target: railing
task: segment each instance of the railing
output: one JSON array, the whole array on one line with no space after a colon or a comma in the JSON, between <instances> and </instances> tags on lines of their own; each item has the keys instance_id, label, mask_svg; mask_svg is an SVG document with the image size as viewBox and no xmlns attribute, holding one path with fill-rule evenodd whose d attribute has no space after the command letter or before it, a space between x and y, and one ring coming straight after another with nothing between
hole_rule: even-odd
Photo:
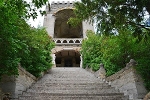
<instances>
[{"instance_id":1,"label":"railing","mask_svg":"<svg viewBox=\"0 0 150 100\"><path fill-rule=\"evenodd\" d=\"M82 43L83 38L53 38L53 42L54 41L56 45L81 45Z\"/></svg>"}]
</instances>

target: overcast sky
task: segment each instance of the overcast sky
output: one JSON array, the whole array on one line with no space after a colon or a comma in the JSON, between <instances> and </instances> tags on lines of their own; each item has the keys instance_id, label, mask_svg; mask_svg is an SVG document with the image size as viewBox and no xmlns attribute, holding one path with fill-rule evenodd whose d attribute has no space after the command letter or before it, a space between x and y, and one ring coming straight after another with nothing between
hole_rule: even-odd
<instances>
[{"instance_id":1,"label":"overcast sky","mask_svg":"<svg viewBox=\"0 0 150 100\"><path fill-rule=\"evenodd\" d=\"M39 26L43 26L43 24L44 16L41 16L38 12L38 16L37 19L33 20L34 19L29 19L28 23L32 26L37 28ZM64 2L71 1L81 1L79 0L49 0L50 3L54 1L54 2L61 1L59 2L66 1ZM45 6L44 6L40 9L45 10ZM29 2L32 0L25 0Z\"/></svg>"}]
</instances>

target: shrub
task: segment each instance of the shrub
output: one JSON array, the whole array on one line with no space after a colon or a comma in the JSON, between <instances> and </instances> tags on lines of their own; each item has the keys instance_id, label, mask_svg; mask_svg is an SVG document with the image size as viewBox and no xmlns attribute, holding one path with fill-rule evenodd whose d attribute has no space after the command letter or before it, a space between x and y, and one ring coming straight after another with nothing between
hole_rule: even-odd
<instances>
[{"instance_id":1,"label":"shrub","mask_svg":"<svg viewBox=\"0 0 150 100\"><path fill-rule=\"evenodd\" d=\"M94 32L88 31L88 36L87 34L88 39L85 39L82 44L82 48L81 52L83 57L83 68L85 68L88 63L89 68L90 66L95 71L99 69L99 64L102 63L103 63L107 73L107 76L109 76L115 73L125 67L127 62L129 62L130 59L135 59L138 63L138 65L136 67L137 72L142 76L145 83L146 88L149 90L150 90L150 76L149 71L150 73L150 68L149 63L150 65L150 59L150 38L147 38L147 40L143 39L142 41L138 41L138 38L136 38L131 35L132 33L133 32L127 29L122 29L118 31L121 34L114 36L115 35L110 36L100 35L102 36L92 33Z\"/></svg>"},{"instance_id":2,"label":"shrub","mask_svg":"<svg viewBox=\"0 0 150 100\"><path fill-rule=\"evenodd\" d=\"M18 37L27 45L25 46L24 46L22 50L19 51L19 53L21 60L20 62L22 67L23 67L32 74L36 76L37 77L39 77L42 71L43 72L47 70L47 69L51 68L52 64L52 57L50 56L51 54L51 50L54 46L54 44L50 36L48 36L48 34L44 28L39 28L37 29L33 28L29 28L31 29L27 31L29 32L25 34L22 34Z\"/></svg>"}]
</instances>

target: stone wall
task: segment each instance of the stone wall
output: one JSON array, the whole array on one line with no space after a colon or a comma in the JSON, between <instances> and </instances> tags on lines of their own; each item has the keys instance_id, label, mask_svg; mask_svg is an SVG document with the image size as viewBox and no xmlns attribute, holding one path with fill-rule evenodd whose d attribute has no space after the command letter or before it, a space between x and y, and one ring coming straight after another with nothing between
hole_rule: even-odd
<instances>
[{"instance_id":1,"label":"stone wall","mask_svg":"<svg viewBox=\"0 0 150 100\"><path fill-rule=\"evenodd\" d=\"M116 73L117 74L111 75L112 76L106 78L106 81L109 82L110 82L111 86L116 88L117 89L118 89L126 95L128 95L130 100L135 100L144 98L145 94L146 96L147 91L144 86L143 81L140 76L139 76L134 68L135 67L131 67L129 68L125 68Z\"/></svg>"},{"instance_id":2,"label":"stone wall","mask_svg":"<svg viewBox=\"0 0 150 100\"><path fill-rule=\"evenodd\" d=\"M19 74L18 76L3 76L3 77L0 83L0 87L4 93L9 93L11 98L18 98L18 95L23 93L21 92L24 91L32 85L32 83L33 83L37 80L36 77L35 77L31 74L21 67L18 68Z\"/></svg>"},{"instance_id":3,"label":"stone wall","mask_svg":"<svg viewBox=\"0 0 150 100\"><path fill-rule=\"evenodd\" d=\"M86 70L92 73L97 77L108 83L113 87L114 87L120 91L121 92L125 94L123 95L129 96L129 99L132 100L136 100L143 99L145 95L146 95L148 91L145 89L143 81L141 77L136 71L134 67L136 67L136 61L135 63L134 59L131 59L129 63L127 63L126 67L114 74L108 77L104 77L106 76L106 72L104 68L103 64L100 64L100 68L99 70L95 72L90 68L90 70L87 66Z\"/></svg>"}]
</instances>

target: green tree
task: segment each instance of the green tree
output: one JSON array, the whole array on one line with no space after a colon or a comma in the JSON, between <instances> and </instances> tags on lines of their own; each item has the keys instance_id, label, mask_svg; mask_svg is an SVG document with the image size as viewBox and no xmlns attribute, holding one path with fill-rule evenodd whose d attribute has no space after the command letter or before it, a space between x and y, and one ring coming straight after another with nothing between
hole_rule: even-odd
<instances>
[{"instance_id":1,"label":"green tree","mask_svg":"<svg viewBox=\"0 0 150 100\"><path fill-rule=\"evenodd\" d=\"M101 57L102 55L100 51L101 47L101 40L100 36L96 35L91 31L87 31L87 33L88 39L83 40L82 44L82 48L81 52L83 56L82 59L83 57L83 68L88 67L86 66L91 67L92 67L92 69L96 71L97 70L99 69L99 65L101 61Z\"/></svg>"},{"instance_id":2,"label":"green tree","mask_svg":"<svg viewBox=\"0 0 150 100\"><path fill-rule=\"evenodd\" d=\"M95 34L92 32L88 31L88 36L87 34L88 39L85 39L82 44L82 51L81 51L83 58L83 67L84 69L87 65L90 67L95 71L99 69L99 64L102 63L103 63L106 70L107 76L109 76L117 72L126 66L126 62L127 63L131 60L129 59L134 59L137 61L138 65L134 67L137 71L142 77L145 83L146 88L149 90L150 90L150 79L149 81L150 76L149 71L150 73L150 65L149 67L150 59L150 52L149 54L150 46L150 39L148 38L146 42L143 38L140 42L137 42L137 37L136 39L133 35L132 37L132 31L131 31L128 29L123 29L119 32L122 34L115 36L114 35L108 36Z\"/></svg>"},{"instance_id":3,"label":"green tree","mask_svg":"<svg viewBox=\"0 0 150 100\"><path fill-rule=\"evenodd\" d=\"M18 65L22 59L19 55L21 50L24 49L24 52L29 52L27 43L22 39L18 38L18 36L22 33L29 32L27 31L31 28L26 25L28 24L24 24L26 19L30 17L36 18L37 14L35 8L38 8L45 4L47 0L32 0L32 1L35 5L35 6L33 9L32 5L23 0L1 0L0 5L0 17L1 15L0 22L0 49L0 77L5 74L10 75L16 75L18 74L18 70L17 69ZM44 14L44 13L45 12L41 13Z\"/></svg>"},{"instance_id":4,"label":"green tree","mask_svg":"<svg viewBox=\"0 0 150 100\"><path fill-rule=\"evenodd\" d=\"M102 33L107 35L114 34L114 30L118 31L121 29L119 28L129 27L133 27L132 31L134 31L133 34L134 36L138 37L145 36L143 29L149 30L148 31L149 36L150 34L150 29L145 26L143 22L144 20L144 15L146 11L150 14L150 1L148 0L81 0L81 2L76 2L75 5L75 9L74 11L78 20L80 21L90 19L92 23L93 22L96 21L98 30L97 32L102 34ZM76 22L73 22L76 24L77 20ZM71 20L70 22L72 22Z\"/></svg>"},{"instance_id":5,"label":"green tree","mask_svg":"<svg viewBox=\"0 0 150 100\"><path fill-rule=\"evenodd\" d=\"M19 50L18 54L21 60L20 61L21 66L23 67L32 74L37 77L38 77L42 74L40 73L43 72L52 67L52 57L50 56L51 54L51 50L54 46L54 42L53 42L51 37L50 37L45 29L46 28L40 28L34 29L36 28L30 28L29 26L25 29L28 29L28 31L25 31L20 34L19 34L18 38L26 45L22 46L22 49Z\"/></svg>"}]
</instances>

